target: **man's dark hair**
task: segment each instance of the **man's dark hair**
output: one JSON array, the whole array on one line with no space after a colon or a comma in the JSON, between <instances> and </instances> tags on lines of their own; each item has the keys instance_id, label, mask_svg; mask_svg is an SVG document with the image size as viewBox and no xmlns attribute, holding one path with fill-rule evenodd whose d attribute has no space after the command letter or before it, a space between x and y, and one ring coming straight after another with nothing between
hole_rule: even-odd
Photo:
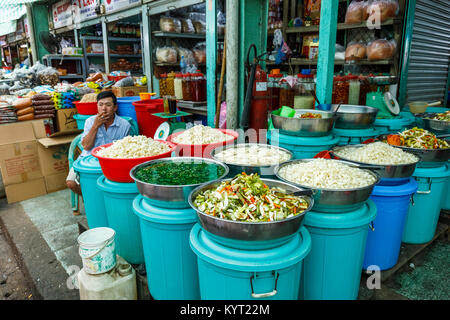
<instances>
[{"instance_id":1,"label":"man's dark hair","mask_svg":"<svg viewBox=\"0 0 450 320\"><path fill-rule=\"evenodd\" d=\"M117 103L117 99L115 95L112 91L101 91L97 96L97 102L102 99L110 97L111 97L115 106Z\"/></svg>"}]
</instances>

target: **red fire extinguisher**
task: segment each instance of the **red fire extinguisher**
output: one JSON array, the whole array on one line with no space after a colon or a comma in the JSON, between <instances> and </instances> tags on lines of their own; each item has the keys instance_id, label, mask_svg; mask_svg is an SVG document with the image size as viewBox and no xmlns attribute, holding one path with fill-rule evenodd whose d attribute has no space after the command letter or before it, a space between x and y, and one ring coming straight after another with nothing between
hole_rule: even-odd
<instances>
[{"instance_id":1,"label":"red fire extinguisher","mask_svg":"<svg viewBox=\"0 0 450 320\"><path fill-rule=\"evenodd\" d=\"M247 55L247 66L251 67L249 74L247 89L243 109L243 113L241 119L241 127L245 129L250 128L256 130L257 135L256 138L259 142L261 131L259 130L267 129L268 113L268 102L267 75L259 64L260 58L267 53L265 53L259 56L256 53L256 46L252 44L249 49ZM255 52L255 57L251 66L249 63L249 54L252 47Z\"/></svg>"}]
</instances>

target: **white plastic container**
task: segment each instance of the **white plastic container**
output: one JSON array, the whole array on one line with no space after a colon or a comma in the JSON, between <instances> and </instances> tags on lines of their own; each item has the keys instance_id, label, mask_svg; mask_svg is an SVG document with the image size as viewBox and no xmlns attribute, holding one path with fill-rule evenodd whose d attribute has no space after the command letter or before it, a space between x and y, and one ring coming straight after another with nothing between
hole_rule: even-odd
<instances>
[{"instance_id":1,"label":"white plastic container","mask_svg":"<svg viewBox=\"0 0 450 320\"><path fill-rule=\"evenodd\" d=\"M129 263L128 263L121 257L117 255L117 264L115 268L106 273L94 275L87 273L83 267L78 274L78 281L80 297L80 300L137 300L136 272Z\"/></svg>"},{"instance_id":2,"label":"white plastic container","mask_svg":"<svg viewBox=\"0 0 450 320\"><path fill-rule=\"evenodd\" d=\"M93 274L101 274L112 270L116 265L115 238L115 232L113 229L105 227L99 227L90 229L82 233L78 238L79 250L79 254L82 259L83 267L86 273Z\"/></svg>"}]
</instances>

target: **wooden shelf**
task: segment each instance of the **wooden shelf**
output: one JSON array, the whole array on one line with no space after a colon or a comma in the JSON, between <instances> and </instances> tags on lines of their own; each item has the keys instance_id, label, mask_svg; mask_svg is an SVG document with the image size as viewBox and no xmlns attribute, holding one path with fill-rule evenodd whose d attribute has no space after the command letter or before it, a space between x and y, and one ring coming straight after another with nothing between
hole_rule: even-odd
<instances>
[{"instance_id":1,"label":"wooden shelf","mask_svg":"<svg viewBox=\"0 0 450 320\"><path fill-rule=\"evenodd\" d=\"M177 33L167 32L157 31L153 31L152 34L156 37L162 37L177 38L181 38L200 39L206 39L206 34L186 33ZM218 36L217 38L220 40L224 39L224 36Z\"/></svg>"}]
</instances>

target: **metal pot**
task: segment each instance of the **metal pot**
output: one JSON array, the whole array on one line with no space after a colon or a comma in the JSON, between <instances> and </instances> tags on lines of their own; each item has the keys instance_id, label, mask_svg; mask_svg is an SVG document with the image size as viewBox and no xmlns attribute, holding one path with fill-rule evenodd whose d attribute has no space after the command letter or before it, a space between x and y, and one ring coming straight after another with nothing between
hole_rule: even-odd
<instances>
[{"instance_id":1,"label":"metal pot","mask_svg":"<svg viewBox=\"0 0 450 320\"><path fill-rule=\"evenodd\" d=\"M339 110L336 112L337 118L335 125L335 128L346 129L364 129L372 127L376 119L377 114L379 110L376 108L366 106L343 104L332 104L330 111L335 112L339 106Z\"/></svg>"},{"instance_id":2,"label":"metal pot","mask_svg":"<svg viewBox=\"0 0 450 320\"><path fill-rule=\"evenodd\" d=\"M266 144L250 143L241 143L243 144L229 145L223 146L215 148L211 153L212 158L217 161L225 163L229 167L229 172L230 178L237 174L244 172L248 174L257 173L261 177L271 178L275 178L274 169L278 164L263 166L254 166L242 164L237 164L229 162L226 160L221 160L217 158L217 154L223 151L228 149L233 148L256 146L269 149L274 149L282 151L288 154L289 158L285 161L290 161L293 157L293 153L287 149L279 147Z\"/></svg>"},{"instance_id":3,"label":"metal pot","mask_svg":"<svg viewBox=\"0 0 450 320\"><path fill-rule=\"evenodd\" d=\"M136 183L139 193L148 199L150 204L170 208L188 208L189 204L188 200L190 192L202 184L180 185L162 185L146 183L136 178L135 174L137 170L155 164L165 162L194 162L214 164L224 167L224 174L211 181L216 181L227 176L229 169L226 165L218 161L212 159L195 157L177 157L173 158L165 158L152 160L138 165L134 167L130 170L130 175Z\"/></svg>"},{"instance_id":4,"label":"metal pot","mask_svg":"<svg viewBox=\"0 0 450 320\"><path fill-rule=\"evenodd\" d=\"M369 173L376 179L374 183L365 187L350 189L336 189L316 188L299 184L280 176L279 172L284 167L292 164L308 162L315 160L316 159L296 159L280 164L275 170L276 176L281 180L295 185L305 189L313 189L314 207L314 211L337 212L346 212L359 207L368 199L374 187L380 180L380 176L371 170L367 169L360 169ZM337 161L355 168L360 168L355 163L340 160L326 159L328 161Z\"/></svg>"},{"instance_id":5,"label":"metal pot","mask_svg":"<svg viewBox=\"0 0 450 320\"><path fill-rule=\"evenodd\" d=\"M385 179L406 178L412 176L417 164L420 160L420 157L414 156L417 158L416 162L408 164L390 165L371 164L367 163L359 162L354 160L348 159L337 154L338 151L347 148L359 148L364 146L362 143L357 145L335 146L330 151L332 155L342 160L356 164L359 168L363 169L368 169L373 171L377 173L380 177Z\"/></svg>"},{"instance_id":6,"label":"metal pot","mask_svg":"<svg viewBox=\"0 0 450 320\"><path fill-rule=\"evenodd\" d=\"M250 241L263 241L277 239L289 236L297 232L301 226L305 214L313 207L314 201L310 196L302 196L308 203L308 207L305 211L294 216L283 220L271 222L243 222L223 219L206 214L201 211L194 205L194 201L198 194L206 190L216 188L224 181L229 181L233 179L222 179L224 180L210 182L197 187L196 189L192 191L189 197L189 203L194 210L196 210L198 219L201 226L209 232L215 235L227 238ZM281 188L288 192L293 192L305 190L289 183L271 179L261 179L269 188L276 187Z\"/></svg>"},{"instance_id":7,"label":"metal pot","mask_svg":"<svg viewBox=\"0 0 450 320\"><path fill-rule=\"evenodd\" d=\"M309 137L326 136L332 131L336 117L333 112L326 111L307 109L296 109L296 115L307 113L318 113L322 115L321 119L296 118L284 117L271 113L272 123L275 129L279 129L280 133L295 136L305 136Z\"/></svg>"}]
</instances>

